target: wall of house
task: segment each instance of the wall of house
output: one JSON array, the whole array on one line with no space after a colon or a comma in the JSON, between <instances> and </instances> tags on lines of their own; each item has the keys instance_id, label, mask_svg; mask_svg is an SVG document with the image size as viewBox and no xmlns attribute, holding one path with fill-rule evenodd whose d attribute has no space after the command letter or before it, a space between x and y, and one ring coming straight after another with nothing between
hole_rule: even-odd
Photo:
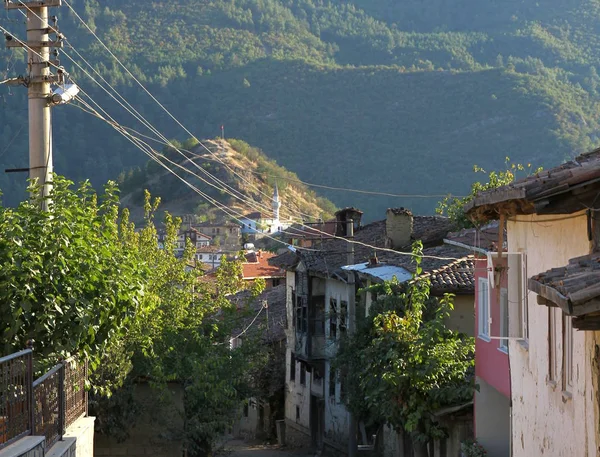
<instances>
[{"instance_id":1,"label":"wall of house","mask_svg":"<svg viewBox=\"0 0 600 457\"><path fill-rule=\"evenodd\" d=\"M254 398L249 398L247 408L240 408L238 418L233 427L233 436L239 437L247 439L250 438L255 438L260 431L262 424L259 423L259 408L258 401Z\"/></svg>"},{"instance_id":2,"label":"wall of house","mask_svg":"<svg viewBox=\"0 0 600 457\"><path fill-rule=\"evenodd\" d=\"M285 419L286 423L285 438L287 445L300 447L309 446L311 441L309 425L310 413L310 374L307 373L306 387L300 384L300 363L296 363L294 369L295 377L295 381L291 381L291 354L296 350L296 335L294 313L294 304L292 298L292 293L297 291L294 271L286 271L286 307L288 326L286 330L286 375L285 398Z\"/></svg>"},{"instance_id":3,"label":"wall of house","mask_svg":"<svg viewBox=\"0 0 600 457\"><path fill-rule=\"evenodd\" d=\"M286 352L286 380L285 403L286 439L286 444L294 446L308 446L311 444L310 423L310 403L311 377L310 373L306 373L305 384L301 385L301 362L297 361L292 369L291 360L291 350L288 348ZM295 380L292 382L290 374L293 368L295 372Z\"/></svg>"},{"instance_id":4,"label":"wall of house","mask_svg":"<svg viewBox=\"0 0 600 457\"><path fill-rule=\"evenodd\" d=\"M495 339L487 340L478 336L480 332L478 326L479 308L475 305L475 313L474 326L476 338L475 342L476 346L476 376L482 379L499 392L508 398L510 397L510 383L508 354L500 348L500 340ZM491 336L500 336L501 325L501 318L499 302L499 293L502 288L507 288L508 280L506 275L502 275L500 287L490 288L490 316L492 320L490 328ZM480 259L476 261L475 270L475 297L479 297L479 278L488 279L487 264L487 259ZM498 265L499 261L494 259L494 265ZM503 260L501 264L506 265L506 260Z\"/></svg>"},{"instance_id":5,"label":"wall of house","mask_svg":"<svg viewBox=\"0 0 600 457\"><path fill-rule=\"evenodd\" d=\"M476 381L479 386L479 390L475 394L475 436L479 443L484 447L487 452L488 457L509 457L511 436L510 427L510 399L480 377L476 377Z\"/></svg>"},{"instance_id":6,"label":"wall of house","mask_svg":"<svg viewBox=\"0 0 600 457\"><path fill-rule=\"evenodd\" d=\"M558 337L557 358L558 375L556 382L549 379L550 353L548 334L549 308L536 303L536 294L529 292L528 297L529 338L527 342L513 340L509 342L513 414L512 433L513 457L529 457L535 455L549 455L559 457L596 455L599 443L597 437L598 420L597 416L598 402L592 379L593 371L592 362L595 350L595 335L591 332L573 332L573 386L568 394L563 392L562 373L562 340ZM586 213L581 212L569 218L558 216L520 216L507 221L509 252L527 251L527 278L551 268L566 265L570 258L589 254ZM508 293L510 306L518 302L518 294L510 285ZM515 320L511 317L511 331ZM512 307L509 315L514 316Z\"/></svg>"},{"instance_id":7,"label":"wall of house","mask_svg":"<svg viewBox=\"0 0 600 457\"><path fill-rule=\"evenodd\" d=\"M342 401L341 394L341 387L339 382L335 382L335 394L331 395L330 389L331 373L332 370L330 361L326 363L325 384L325 443L336 447L343 452L347 452L347 446L349 434L349 414L345 406Z\"/></svg>"},{"instance_id":8,"label":"wall of house","mask_svg":"<svg viewBox=\"0 0 600 457\"><path fill-rule=\"evenodd\" d=\"M470 295L458 295L454 297L454 309L445 320L445 325L452 330L464 333L469 336L473 336L474 334L475 323L474 318L475 318L474 305L474 295L468 294Z\"/></svg>"}]
</instances>

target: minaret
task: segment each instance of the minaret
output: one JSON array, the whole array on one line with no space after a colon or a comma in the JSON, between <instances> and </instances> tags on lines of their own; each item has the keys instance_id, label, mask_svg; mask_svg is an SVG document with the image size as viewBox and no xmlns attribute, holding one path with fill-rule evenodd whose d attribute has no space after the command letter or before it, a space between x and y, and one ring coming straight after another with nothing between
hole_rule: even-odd
<instances>
[{"instance_id":1,"label":"minaret","mask_svg":"<svg viewBox=\"0 0 600 457\"><path fill-rule=\"evenodd\" d=\"M273 213L274 225L277 226L279 225L279 212L281 205L279 198L278 187L276 182L273 197L273 204L272 202L273 209Z\"/></svg>"}]
</instances>

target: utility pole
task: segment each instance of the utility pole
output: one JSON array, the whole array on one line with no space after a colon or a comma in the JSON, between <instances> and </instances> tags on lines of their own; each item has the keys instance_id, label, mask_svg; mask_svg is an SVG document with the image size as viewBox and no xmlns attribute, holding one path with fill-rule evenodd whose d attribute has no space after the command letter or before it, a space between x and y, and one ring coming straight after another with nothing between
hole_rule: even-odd
<instances>
[{"instance_id":1,"label":"utility pole","mask_svg":"<svg viewBox=\"0 0 600 457\"><path fill-rule=\"evenodd\" d=\"M355 299L356 295L355 286L355 280L354 271L350 270L348 272L349 301L348 308L348 333L351 335L355 333L356 329L356 306ZM358 448L357 443L357 424L355 415L350 411L349 419L348 457L356 457ZM354 243L352 242L354 238L354 221L351 219L347 221L346 231L347 239L351 241L348 245L347 261L348 265L354 265Z\"/></svg>"},{"instance_id":2,"label":"utility pole","mask_svg":"<svg viewBox=\"0 0 600 457\"><path fill-rule=\"evenodd\" d=\"M52 152L51 106L69 102L79 91L74 84L65 84L65 71L59 66L57 49L63 46L63 35L58 31L55 15L51 20L53 24L49 24L48 8L61 6L63 0L24 1L18 0L4 0L6 10L19 9L26 12L27 41L24 42L9 34L5 34L7 48L27 48L27 76L12 78L8 83L12 85L24 85L28 90L29 148L29 177L41 185L40 192L42 197L46 197L50 194L53 167ZM42 209L48 210L48 199L42 203ZM62 85L52 92L51 84ZM52 74L51 67L56 68L56 74ZM55 50L51 59L51 47ZM49 36L54 35L54 40Z\"/></svg>"}]
</instances>

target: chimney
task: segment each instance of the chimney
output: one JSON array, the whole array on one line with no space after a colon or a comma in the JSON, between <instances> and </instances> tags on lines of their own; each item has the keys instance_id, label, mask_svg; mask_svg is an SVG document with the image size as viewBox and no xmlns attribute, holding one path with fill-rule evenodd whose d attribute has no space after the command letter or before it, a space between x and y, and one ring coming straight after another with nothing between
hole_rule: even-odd
<instances>
[{"instance_id":1,"label":"chimney","mask_svg":"<svg viewBox=\"0 0 600 457\"><path fill-rule=\"evenodd\" d=\"M410 245L412 240L413 224L413 216L410 210L403 208L391 208L387 210L386 217L386 235L391 248L395 249L405 247Z\"/></svg>"},{"instance_id":2,"label":"chimney","mask_svg":"<svg viewBox=\"0 0 600 457\"><path fill-rule=\"evenodd\" d=\"M351 207L347 207L338 211L335 213L336 221L335 236L342 237L347 237L347 221L353 220L354 230L356 232L360 226L362 216L363 212L355 208Z\"/></svg>"}]
</instances>

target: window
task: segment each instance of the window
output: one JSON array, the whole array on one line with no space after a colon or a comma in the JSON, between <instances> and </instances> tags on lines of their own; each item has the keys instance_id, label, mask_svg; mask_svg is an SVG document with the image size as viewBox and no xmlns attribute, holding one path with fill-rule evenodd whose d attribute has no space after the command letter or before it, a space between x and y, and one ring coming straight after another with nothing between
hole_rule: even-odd
<instances>
[{"instance_id":1,"label":"window","mask_svg":"<svg viewBox=\"0 0 600 457\"><path fill-rule=\"evenodd\" d=\"M344 334L345 333L347 328L348 310L348 302L342 300L340 303L340 307L339 326L340 334Z\"/></svg>"},{"instance_id":2,"label":"window","mask_svg":"<svg viewBox=\"0 0 600 457\"><path fill-rule=\"evenodd\" d=\"M500 336L506 338L509 336L508 329L509 324L508 301L508 290L504 288L500 290ZM508 339L499 339L499 349L505 352L509 351L508 350Z\"/></svg>"},{"instance_id":3,"label":"window","mask_svg":"<svg viewBox=\"0 0 600 457\"><path fill-rule=\"evenodd\" d=\"M478 283L478 336L483 339L489 341L489 295L488 286L489 288L488 280L484 278L479 278Z\"/></svg>"},{"instance_id":4,"label":"window","mask_svg":"<svg viewBox=\"0 0 600 457\"><path fill-rule=\"evenodd\" d=\"M304 386L306 385L306 366L304 362L301 362L300 365L301 365L300 372L300 384Z\"/></svg>"},{"instance_id":5,"label":"window","mask_svg":"<svg viewBox=\"0 0 600 457\"><path fill-rule=\"evenodd\" d=\"M295 354L293 353L291 353L290 364L290 381L295 382L296 368L296 361Z\"/></svg>"},{"instance_id":6,"label":"window","mask_svg":"<svg viewBox=\"0 0 600 457\"><path fill-rule=\"evenodd\" d=\"M296 294L294 289L292 289L291 298L292 317L292 325L295 326L296 324Z\"/></svg>"},{"instance_id":7,"label":"window","mask_svg":"<svg viewBox=\"0 0 600 457\"><path fill-rule=\"evenodd\" d=\"M246 419L249 415L249 407L248 403L245 403L243 409L243 414Z\"/></svg>"},{"instance_id":8,"label":"window","mask_svg":"<svg viewBox=\"0 0 600 457\"><path fill-rule=\"evenodd\" d=\"M549 363L548 372L548 380L555 383L557 380L557 344L556 313L556 309L552 307L548 307L548 359Z\"/></svg>"},{"instance_id":9,"label":"window","mask_svg":"<svg viewBox=\"0 0 600 457\"><path fill-rule=\"evenodd\" d=\"M217 228L216 231L217 234L220 234L220 228Z\"/></svg>"},{"instance_id":10,"label":"window","mask_svg":"<svg viewBox=\"0 0 600 457\"><path fill-rule=\"evenodd\" d=\"M297 421L300 420L300 410L299 406L296 406L296 419Z\"/></svg>"},{"instance_id":11,"label":"window","mask_svg":"<svg viewBox=\"0 0 600 457\"><path fill-rule=\"evenodd\" d=\"M308 331L308 310L306 297L300 296L297 299L297 312L296 310L297 316L296 315L297 322L297 331L305 333Z\"/></svg>"},{"instance_id":12,"label":"window","mask_svg":"<svg viewBox=\"0 0 600 457\"><path fill-rule=\"evenodd\" d=\"M329 373L329 396L331 397L335 397L336 389L336 374L334 369L333 369L330 364Z\"/></svg>"},{"instance_id":13,"label":"window","mask_svg":"<svg viewBox=\"0 0 600 457\"><path fill-rule=\"evenodd\" d=\"M563 315L563 391L568 392L572 392L573 382L573 332L572 317L570 316Z\"/></svg>"},{"instance_id":14,"label":"window","mask_svg":"<svg viewBox=\"0 0 600 457\"><path fill-rule=\"evenodd\" d=\"M329 316L330 326L329 335L331 339L337 339L337 321L338 317L337 312L337 300L331 297L330 301L330 305Z\"/></svg>"},{"instance_id":15,"label":"window","mask_svg":"<svg viewBox=\"0 0 600 457\"><path fill-rule=\"evenodd\" d=\"M520 307L521 311L522 333L521 331L524 341L528 339L529 322L528 321L528 296L527 273L527 259L525 253L521 253L521 262L520 279L519 283L520 287L519 292L519 296L522 302Z\"/></svg>"}]
</instances>

